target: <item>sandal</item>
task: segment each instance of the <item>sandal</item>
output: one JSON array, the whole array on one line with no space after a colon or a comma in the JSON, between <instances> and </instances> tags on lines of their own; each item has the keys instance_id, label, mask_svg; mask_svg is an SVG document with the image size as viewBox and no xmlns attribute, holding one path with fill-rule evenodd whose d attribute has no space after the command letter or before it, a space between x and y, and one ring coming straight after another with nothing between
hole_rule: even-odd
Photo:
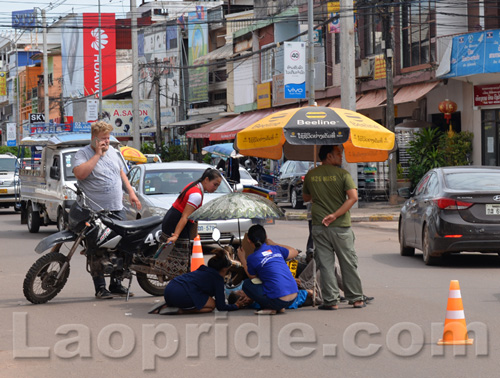
<instances>
[{"instance_id":1,"label":"sandal","mask_svg":"<svg viewBox=\"0 0 500 378\"><path fill-rule=\"evenodd\" d=\"M180 309L176 307L170 307L166 306L166 307L160 310L159 314L162 315L175 315L180 314Z\"/></svg>"},{"instance_id":2,"label":"sandal","mask_svg":"<svg viewBox=\"0 0 500 378\"><path fill-rule=\"evenodd\" d=\"M161 310L165 307L166 307L166 302L164 301L160 301L152 306L150 310L149 309L148 314L159 314Z\"/></svg>"},{"instance_id":3,"label":"sandal","mask_svg":"<svg viewBox=\"0 0 500 378\"><path fill-rule=\"evenodd\" d=\"M260 315L276 315L277 311L276 310L266 309L261 309L263 310L259 310L255 311L255 314Z\"/></svg>"},{"instance_id":4,"label":"sandal","mask_svg":"<svg viewBox=\"0 0 500 378\"><path fill-rule=\"evenodd\" d=\"M366 305L364 301L362 300L358 300L360 301L357 301L352 304L353 306L353 308L362 308L366 307Z\"/></svg>"}]
</instances>

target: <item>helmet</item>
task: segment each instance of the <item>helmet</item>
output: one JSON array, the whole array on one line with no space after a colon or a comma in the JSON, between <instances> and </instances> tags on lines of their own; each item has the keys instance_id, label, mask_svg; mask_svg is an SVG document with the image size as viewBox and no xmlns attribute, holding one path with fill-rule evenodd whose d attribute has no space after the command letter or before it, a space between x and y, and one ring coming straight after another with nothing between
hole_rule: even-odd
<instances>
[{"instance_id":1,"label":"helmet","mask_svg":"<svg viewBox=\"0 0 500 378\"><path fill-rule=\"evenodd\" d=\"M68 226L70 230L76 233L80 232L85 226L85 222L90 218L90 211L81 207L77 202L74 202L70 209L68 220L69 218Z\"/></svg>"}]
</instances>

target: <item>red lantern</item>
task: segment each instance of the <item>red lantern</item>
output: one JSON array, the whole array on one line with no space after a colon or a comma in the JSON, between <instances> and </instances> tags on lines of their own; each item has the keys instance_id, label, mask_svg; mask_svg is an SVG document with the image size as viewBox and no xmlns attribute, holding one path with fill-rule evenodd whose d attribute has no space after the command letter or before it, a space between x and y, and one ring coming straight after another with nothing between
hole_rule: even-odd
<instances>
[{"instance_id":1,"label":"red lantern","mask_svg":"<svg viewBox=\"0 0 500 378\"><path fill-rule=\"evenodd\" d=\"M451 117L453 112L454 113L457 109L457 104L454 102L447 99L439 103L438 108L441 113L444 113L444 117L447 121L447 124L450 124Z\"/></svg>"}]
</instances>

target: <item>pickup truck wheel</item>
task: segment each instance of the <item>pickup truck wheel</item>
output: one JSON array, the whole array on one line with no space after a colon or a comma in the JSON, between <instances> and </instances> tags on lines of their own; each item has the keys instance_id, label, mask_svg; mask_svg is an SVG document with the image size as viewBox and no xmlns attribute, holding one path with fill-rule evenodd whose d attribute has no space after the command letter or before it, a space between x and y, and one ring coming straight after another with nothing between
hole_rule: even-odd
<instances>
[{"instance_id":1,"label":"pickup truck wheel","mask_svg":"<svg viewBox=\"0 0 500 378\"><path fill-rule=\"evenodd\" d=\"M34 211L32 206L31 203L28 207L27 216L27 223L28 229L30 233L36 233L39 231L40 225L40 215L38 211Z\"/></svg>"},{"instance_id":2,"label":"pickup truck wheel","mask_svg":"<svg viewBox=\"0 0 500 378\"><path fill-rule=\"evenodd\" d=\"M66 229L66 222L64 216L63 210L61 209L58 210L57 222L57 226L59 231L62 231Z\"/></svg>"}]
</instances>

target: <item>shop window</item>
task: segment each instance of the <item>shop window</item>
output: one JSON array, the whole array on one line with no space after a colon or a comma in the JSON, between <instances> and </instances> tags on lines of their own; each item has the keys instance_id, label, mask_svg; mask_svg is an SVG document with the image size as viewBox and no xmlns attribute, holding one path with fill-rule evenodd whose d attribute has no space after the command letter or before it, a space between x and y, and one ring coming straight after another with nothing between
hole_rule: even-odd
<instances>
[{"instance_id":1,"label":"shop window","mask_svg":"<svg viewBox=\"0 0 500 378\"><path fill-rule=\"evenodd\" d=\"M402 67L404 68L411 67L433 62L435 59L435 38L436 34L435 15L436 11L435 6L435 1L423 0L425 1L402 0L401 5L401 35Z\"/></svg>"},{"instance_id":2,"label":"shop window","mask_svg":"<svg viewBox=\"0 0 500 378\"><path fill-rule=\"evenodd\" d=\"M498 166L500 161L499 157L500 153L499 145L500 119L500 110L496 109L490 110L483 110L481 114L482 115L481 130L482 154L482 165L493 166Z\"/></svg>"}]
</instances>

